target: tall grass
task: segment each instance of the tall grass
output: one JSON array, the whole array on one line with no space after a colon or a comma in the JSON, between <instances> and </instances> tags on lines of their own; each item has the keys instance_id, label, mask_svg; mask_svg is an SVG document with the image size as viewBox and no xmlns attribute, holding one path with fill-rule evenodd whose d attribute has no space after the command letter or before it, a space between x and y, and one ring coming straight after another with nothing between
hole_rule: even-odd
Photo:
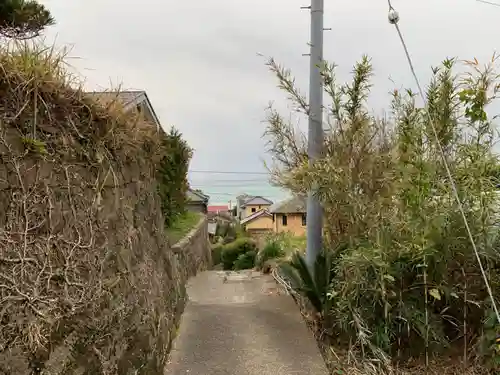
<instances>
[{"instance_id":1,"label":"tall grass","mask_svg":"<svg viewBox=\"0 0 500 375\"><path fill-rule=\"evenodd\" d=\"M325 64L322 70L325 91L330 100L327 110L329 128L322 159L308 166L305 149L305 136L271 107L268 114L268 150L275 159L274 174L276 183L296 193L305 192L314 184L321 187L318 194L324 208L327 251L342 248L342 254L332 257L335 276L327 288L332 300L328 311L330 327L349 348L350 353L386 364L388 358L403 360L420 355L428 364L432 356L463 345L463 363L480 360L495 367L498 357L494 344L499 324L491 319L491 304L440 156L427 111L435 126L468 220L495 295L500 292L497 214L498 159L492 150L497 138L495 126L485 109L495 98L499 90L498 76L495 71L496 57L482 67L476 60L462 63L449 59L433 70L426 92L428 109L419 107L419 98L410 90L394 90L391 96L390 114L379 119L368 112L366 101L371 88L372 64L366 56L354 66L351 83L337 84L334 65ZM289 72L271 59L268 65L278 78L280 87L286 91L300 112L306 114L308 109Z\"/></svg>"}]
</instances>

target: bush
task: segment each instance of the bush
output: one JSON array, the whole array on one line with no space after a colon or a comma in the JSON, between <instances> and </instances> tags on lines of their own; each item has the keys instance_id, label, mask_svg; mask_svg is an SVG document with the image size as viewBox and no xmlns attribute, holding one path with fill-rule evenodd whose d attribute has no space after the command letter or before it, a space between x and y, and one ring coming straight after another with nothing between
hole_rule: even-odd
<instances>
[{"instance_id":1,"label":"bush","mask_svg":"<svg viewBox=\"0 0 500 375\"><path fill-rule=\"evenodd\" d=\"M255 251L249 251L247 252L239 255L237 259L234 263L234 270L238 270L251 269L255 266L255 261L257 252Z\"/></svg>"},{"instance_id":2,"label":"bush","mask_svg":"<svg viewBox=\"0 0 500 375\"><path fill-rule=\"evenodd\" d=\"M248 235L243 226L239 223L237 223L234 228L235 232L235 236L238 238L248 237Z\"/></svg>"},{"instance_id":3,"label":"bush","mask_svg":"<svg viewBox=\"0 0 500 375\"><path fill-rule=\"evenodd\" d=\"M212 246L212 262L214 266L219 264L222 262L221 253L222 255L223 245L219 243Z\"/></svg>"},{"instance_id":4,"label":"bush","mask_svg":"<svg viewBox=\"0 0 500 375\"><path fill-rule=\"evenodd\" d=\"M224 237L222 240L222 243L225 245L233 242L237 239L233 237Z\"/></svg>"},{"instance_id":5,"label":"bush","mask_svg":"<svg viewBox=\"0 0 500 375\"><path fill-rule=\"evenodd\" d=\"M232 224L228 224L227 230L225 236L228 238L232 238L230 239L234 240L239 237L236 230L235 225L231 223Z\"/></svg>"},{"instance_id":6,"label":"bush","mask_svg":"<svg viewBox=\"0 0 500 375\"><path fill-rule=\"evenodd\" d=\"M275 240L271 240L270 242L267 242L263 249L258 253L256 264L258 268L262 268L263 266L268 260L280 258L286 254L282 247L280 242Z\"/></svg>"},{"instance_id":7,"label":"bush","mask_svg":"<svg viewBox=\"0 0 500 375\"><path fill-rule=\"evenodd\" d=\"M313 164L307 164L306 137L272 108L268 118L269 151L281 162L280 170L274 171L281 186L299 194L314 186L320 186L318 194L324 210L325 240L333 254L340 243L349 244L335 264L336 271L330 289L332 300L330 315L335 317L330 328L352 345L348 350L376 360L404 355L425 357L462 342L479 358L500 358L497 352L491 350L498 325L486 326L483 319L492 312L492 305L455 196L459 195L470 230L475 241L494 295L500 296L500 260L498 230L495 222L498 218L498 197L494 179L500 161L492 148L499 139L492 119L488 119L486 106L494 100L500 88L493 60L483 68L475 61L469 62L463 75L456 76L454 60L446 59L440 67L434 68L425 94L429 108L419 108L417 95L410 90L393 90L390 114L382 120L372 115L366 102L370 92L372 69L370 60L365 57L354 66L352 83L338 85L335 81L334 65L325 64L323 74L325 89L331 98L329 123L335 124L325 138L323 156ZM305 114L308 110L289 73L271 61L270 65L281 83ZM478 351L482 339L488 343L486 352ZM457 190L448 181L448 169L454 178ZM314 305L320 308L320 298L315 298ZM449 165L444 166L442 155Z\"/></svg>"},{"instance_id":8,"label":"bush","mask_svg":"<svg viewBox=\"0 0 500 375\"><path fill-rule=\"evenodd\" d=\"M229 270L234 268L234 264L240 255L244 254L248 252L257 250L256 243L252 239L246 238L240 238L228 244L224 245L221 256L224 270Z\"/></svg>"},{"instance_id":9,"label":"bush","mask_svg":"<svg viewBox=\"0 0 500 375\"><path fill-rule=\"evenodd\" d=\"M281 248L285 253L290 254L296 251L304 251L306 247L306 236L296 236L289 232L282 232L280 233L273 233L267 236L266 242L270 243L273 242L278 243Z\"/></svg>"},{"instance_id":10,"label":"bush","mask_svg":"<svg viewBox=\"0 0 500 375\"><path fill-rule=\"evenodd\" d=\"M187 175L189 164L192 154L192 150L183 139L181 134L173 128L168 134L162 133L161 138L162 147L166 150L166 152L159 164L157 171L158 191L162 201L162 210L166 226L169 227L174 222L176 218L185 213L186 194L188 187Z\"/></svg>"},{"instance_id":11,"label":"bush","mask_svg":"<svg viewBox=\"0 0 500 375\"><path fill-rule=\"evenodd\" d=\"M218 220L216 230L216 236L225 237L227 233L229 228L229 224L226 223L226 222Z\"/></svg>"}]
</instances>

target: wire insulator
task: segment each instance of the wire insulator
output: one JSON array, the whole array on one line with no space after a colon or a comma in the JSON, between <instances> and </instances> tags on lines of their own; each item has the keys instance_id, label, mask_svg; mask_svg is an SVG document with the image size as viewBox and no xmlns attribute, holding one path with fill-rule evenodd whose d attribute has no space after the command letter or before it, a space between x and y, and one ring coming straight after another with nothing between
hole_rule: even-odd
<instances>
[{"instance_id":1,"label":"wire insulator","mask_svg":"<svg viewBox=\"0 0 500 375\"><path fill-rule=\"evenodd\" d=\"M390 9L389 12L388 17L389 23L393 24L393 25L397 24L400 18L399 15L399 13L393 9Z\"/></svg>"}]
</instances>

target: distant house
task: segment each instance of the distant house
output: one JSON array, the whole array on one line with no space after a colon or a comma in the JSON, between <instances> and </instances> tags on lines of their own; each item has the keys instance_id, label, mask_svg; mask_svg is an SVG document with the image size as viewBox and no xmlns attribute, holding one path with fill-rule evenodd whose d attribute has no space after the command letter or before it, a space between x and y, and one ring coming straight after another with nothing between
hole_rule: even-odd
<instances>
[{"instance_id":1,"label":"distant house","mask_svg":"<svg viewBox=\"0 0 500 375\"><path fill-rule=\"evenodd\" d=\"M208 211L208 206L209 196L204 194L199 190L189 189L186 193L186 208L190 211L194 212L198 212L206 214Z\"/></svg>"},{"instance_id":2,"label":"distant house","mask_svg":"<svg viewBox=\"0 0 500 375\"><path fill-rule=\"evenodd\" d=\"M257 212L261 210L266 209L271 206L273 202L261 196L250 196L245 194L241 196L237 197L237 209L238 219L242 220L249 216L250 216Z\"/></svg>"},{"instance_id":3,"label":"distant house","mask_svg":"<svg viewBox=\"0 0 500 375\"><path fill-rule=\"evenodd\" d=\"M250 235L259 235L268 233L273 232L274 228L274 224L273 215L269 211L265 209L261 209L243 219L240 223Z\"/></svg>"},{"instance_id":4,"label":"distant house","mask_svg":"<svg viewBox=\"0 0 500 375\"><path fill-rule=\"evenodd\" d=\"M283 201L276 203L269 207L269 212L273 217L273 231L277 233L288 232L296 236L304 236L306 233L306 226L307 222L306 217L306 199L303 197L296 196Z\"/></svg>"},{"instance_id":5,"label":"distant house","mask_svg":"<svg viewBox=\"0 0 500 375\"><path fill-rule=\"evenodd\" d=\"M103 104L114 102L120 103L126 111L134 109L143 115L146 120L156 125L157 129L161 129L160 121L154 110L152 105L145 91L95 91L93 92L87 92L87 94Z\"/></svg>"},{"instance_id":6,"label":"distant house","mask_svg":"<svg viewBox=\"0 0 500 375\"><path fill-rule=\"evenodd\" d=\"M236 197L236 206L235 204L236 212L236 216L238 220L242 220L244 218L242 214L242 206L245 202L247 200L251 198L252 198L252 196L247 194L242 194Z\"/></svg>"},{"instance_id":7,"label":"distant house","mask_svg":"<svg viewBox=\"0 0 500 375\"><path fill-rule=\"evenodd\" d=\"M213 214L222 214L220 213L228 214L230 210L228 205L211 205L206 209L208 209L208 213Z\"/></svg>"}]
</instances>

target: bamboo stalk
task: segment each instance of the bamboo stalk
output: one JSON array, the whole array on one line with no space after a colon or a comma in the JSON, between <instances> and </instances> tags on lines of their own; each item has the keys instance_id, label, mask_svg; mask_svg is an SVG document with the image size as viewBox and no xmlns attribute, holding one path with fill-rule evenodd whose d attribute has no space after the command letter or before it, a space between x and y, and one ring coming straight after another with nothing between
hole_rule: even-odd
<instances>
[{"instance_id":1,"label":"bamboo stalk","mask_svg":"<svg viewBox=\"0 0 500 375\"><path fill-rule=\"evenodd\" d=\"M425 254L424 256L424 275L423 273L424 281L424 285L425 313L425 339L424 337L425 343L425 360L426 372L427 374L429 363L429 344L428 340L429 336L429 325L428 302L428 296L427 271L427 260Z\"/></svg>"}]
</instances>

